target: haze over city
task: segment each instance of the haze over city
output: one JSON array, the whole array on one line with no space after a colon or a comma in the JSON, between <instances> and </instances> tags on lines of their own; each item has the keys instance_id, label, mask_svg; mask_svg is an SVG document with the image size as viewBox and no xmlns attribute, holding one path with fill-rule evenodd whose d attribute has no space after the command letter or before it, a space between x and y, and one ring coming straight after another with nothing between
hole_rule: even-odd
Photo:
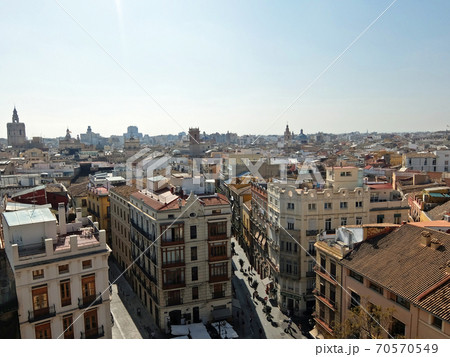
<instances>
[{"instance_id":1,"label":"haze over city","mask_svg":"<svg viewBox=\"0 0 450 357\"><path fill-rule=\"evenodd\" d=\"M379 1L375 2L343 1L298 2L242 1L212 2L206 1L128 2L118 1L44 1L36 2L22 1L0 3L0 79L0 109L4 123L11 120L11 109L16 105L22 122L27 122L27 136L63 137L68 126L74 134L85 132L88 125L103 136L124 133L128 125L137 125L142 133L153 135L186 132L190 126L197 126L206 132L235 132L239 134L282 134L286 123L297 133L302 127L306 133L368 131L390 132L401 131L433 131L446 130L450 111L448 98L450 93L450 25L447 18L450 6L447 1ZM382 13L381 17L316 81L317 77ZM274 123L276 118L307 88L303 96ZM1 126L0 137L6 137L6 126Z\"/></svg>"}]
</instances>

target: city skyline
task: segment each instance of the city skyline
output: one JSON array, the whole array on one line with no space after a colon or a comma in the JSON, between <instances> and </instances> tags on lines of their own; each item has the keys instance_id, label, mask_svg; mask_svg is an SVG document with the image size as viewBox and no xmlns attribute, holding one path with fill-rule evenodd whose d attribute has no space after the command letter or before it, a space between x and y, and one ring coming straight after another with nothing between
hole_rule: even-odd
<instances>
[{"instance_id":1,"label":"city skyline","mask_svg":"<svg viewBox=\"0 0 450 357\"><path fill-rule=\"evenodd\" d=\"M75 134L84 133L89 125L102 136L121 135L129 125L137 125L140 132L151 136L187 132L189 127L200 127L200 131L223 133L281 135L287 123L296 134L302 129L307 133L435 131L447 129L450 106L446 100L449 93L449 25L444 17L450 5L442 1L425 5L419 2L386 1L375 3L344 2L294 3L245 2L209 3L198 2L146 3L131 4L120 1L84 2L78 3L46 1L38 3L18 2L0 5L2 15L1 64L0 108L2 115L0 137L6 137L6 123L11 121L12 109L16 105L21 122L26 124L27 136L62 137L67 127ZM390 5L389 9L315 83L315 78ZM305 94L290 109L283 113L306 88Z\"/></svg>"}]
</instances>

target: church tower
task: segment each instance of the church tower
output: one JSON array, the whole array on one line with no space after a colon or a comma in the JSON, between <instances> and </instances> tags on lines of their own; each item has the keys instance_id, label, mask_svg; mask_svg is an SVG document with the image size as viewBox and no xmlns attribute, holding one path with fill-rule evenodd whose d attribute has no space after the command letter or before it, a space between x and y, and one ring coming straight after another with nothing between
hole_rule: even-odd
<instances>
[{"instance_id":1,"label":"church tower","mask_svg":"<svg viewBox=\"0 0 450 357\"><path fill-rule=\"evenodd\" d=\"M16 148L19 147L24 147L26 143L25 124L19 122L19 117L16 109L14 106L12 121L13 122L7 123L7 135L8 145Z\"/></svg>"},{"instance_id":2,"label":"church tower","mask_svg":"<svg viewBox=\"0 0 450 357\"><path fill-rule=\"evenodd\" d=\"M286 128L284 134L284 144L286 145L290 145L291 143L292 137L292 133L290 132L288 124L287 123Z\"/></svg>"}]
</instances>

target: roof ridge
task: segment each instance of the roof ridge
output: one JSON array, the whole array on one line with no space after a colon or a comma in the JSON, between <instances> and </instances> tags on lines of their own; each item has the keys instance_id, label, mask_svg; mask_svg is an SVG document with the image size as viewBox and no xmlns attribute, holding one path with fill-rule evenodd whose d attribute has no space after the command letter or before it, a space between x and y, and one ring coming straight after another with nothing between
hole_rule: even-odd
<instances>
[{"instance_id":1,"label":"roof ridge","mask_svg":"<svg viewBox=\"0 0 450 357\"><path fill-rule=\"evenodd\" d=\"M443 285L450 280L450 275L448 275L442 280L438 282L432 286L422 293L417 297L417 301L419 301L421 300L434 291Z\"/></svg>"}]
</instances>

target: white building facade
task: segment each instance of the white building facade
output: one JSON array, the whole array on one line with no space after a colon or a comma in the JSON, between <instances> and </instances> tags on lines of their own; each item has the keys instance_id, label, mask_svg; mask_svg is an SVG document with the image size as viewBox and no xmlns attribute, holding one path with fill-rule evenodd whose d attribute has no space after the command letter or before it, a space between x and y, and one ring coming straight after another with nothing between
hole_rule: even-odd
<instances>
[{"instance_id":1,"label":"white building facade","mask_svg":"<svg viewBox=\"0 0 450 357\"><path fill-rule=\"evenodd\" d=\"M77 217L74 223L66 224L64 207L59 207L60 222L57 226L56 219L48 208L7 212L2 214L6 253L14 274L18 301L18 312L21 337L29 339L38 338L111 338L110 297L108 285L108 258L110 250L106 243L106 235L104 230L99 231L97 223L93 223L90 217L81 217L81 210L77 208Z\"/></svg>"}]
</instances>

